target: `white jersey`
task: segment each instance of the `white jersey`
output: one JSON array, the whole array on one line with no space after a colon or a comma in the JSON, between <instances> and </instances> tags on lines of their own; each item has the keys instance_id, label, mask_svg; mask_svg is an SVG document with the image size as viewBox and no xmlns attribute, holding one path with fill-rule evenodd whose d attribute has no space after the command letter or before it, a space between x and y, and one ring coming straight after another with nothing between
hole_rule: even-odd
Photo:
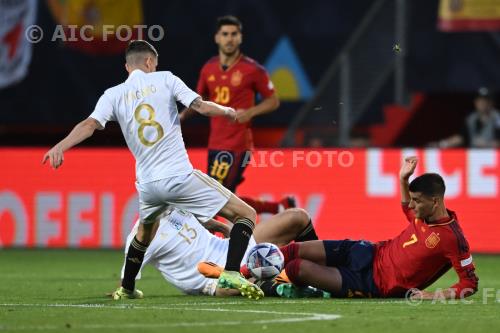
<instances>
[{"instance_id":1,"label":"white jersey","mask_svg":"<svg viewBox=\"0 0 500 333\"><path fill-rule=\"evenodd\" d=\"M197 271L197 263L204 261L211 261L223 267L226 263L229 239L222 239L213 235L204 228L192 214L176 209L165 213L162 217L156 234L145 254L142 267L149 263L159 270L165 279L183 292L189 294L204 294L209 295L214 293L217 280L206 278ZM126 252L137 231L138 221L127 239ZM256 244L252 236L248 248L249 249ZM242 262L246 261L247 255L246 253ZM125 264L121 270L123 275Z\"/></svg>"},{"instance_id":2,"label":"white jersey","mask_svg":"<svg viewBox=\"0 0 500 333\"><path fill-rule=\"evenodd\" d=\"M188 157L182 137L176 102L179 102L188 107L199 96L185 85L183 81L168 71L146 73L140 70L134 70L125 82L106 90L97 103L94 112L89 116L98 121L104 128L108 121L118 121L128 146L136 160L136 174L137 182L144 183L152 181L190 173L193 169Z\"/></svg>"}]
</instances>

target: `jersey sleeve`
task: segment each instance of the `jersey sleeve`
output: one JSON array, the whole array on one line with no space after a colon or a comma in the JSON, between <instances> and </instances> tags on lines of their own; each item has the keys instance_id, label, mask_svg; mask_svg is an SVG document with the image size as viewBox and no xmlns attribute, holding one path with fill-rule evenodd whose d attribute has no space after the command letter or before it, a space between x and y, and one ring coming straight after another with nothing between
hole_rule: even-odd
<instances>
[{"instance_id":1,"label":"jersey sleeve","mask_svg":"<svg viewBox=\"0 0 500 333\"><path fill-rule=\"evenodd\" d=\"M446 246L447 249L446 254L458 276L459 281L450 287L455 291L455 297L460 298L469 296L475 293L478 288L478 282L479 280L475 273L475 268L472 257L469 250L469 246L459 227L453 227L453 236Z\"/></svg>"},{"instance_id":2,"label":"jersey sleeve","mask_svg":"<svg viewBox=\"0 0 500 333\"><path fill-rule=\"evenodd\" d=\"M267 72L263 67L259 65L257 68L256 76L255 81L255 89L263 98L267 98L273 95L275 92L274 86Z\"/></svg>"},{"instance_id":3,"label":"jersey sleeve","mask_svg":"<svg viewBox=\"0 0 500 333\"><path fill-rule=\"evenodd\" d=\"M111 99L106 92L99 98L99 99L94 110L90 116L92 118L98 121L100 125L104 128L107 122L115 120L114 111L113 105Z\"/></svg>"},{"instance_id":4,"label":"jersey sleeve","mask_svg":"<svg viewBox=\"0 0 500 333\"><path fill-rule=\"evenodd\" d=\"M403 212L405 215L408 221L411 223L415 220L415 214L414 210L409 207L409 203L402 203L402 208Z\"/></svg>"},{"instance_id":5,"label":"jersey sleeve","mask_svg":"<svg viewBox=\"0 0 500 333\"><path fill-rule=\"evenodd\" d=\"M184 106L189 107L194 100L200 96L189 88L181 79L174 75L170 73L170 74L167 78L167 85L172 89L172 93L176 100L184 105Z\"/></svg>"},{"instance_id":6,"label":"jersey sleeve","mask_svg":"<svg viewBox=\"0 0 500 333\"><path fill-rule=\"evenodd\" d=\"M199 78L197 83L197 87L196 89L197 93L205 99L209 96L208 85L207 87L206 80L206 71L204 66L200 72Z\"/></svg>"}]
</instances>

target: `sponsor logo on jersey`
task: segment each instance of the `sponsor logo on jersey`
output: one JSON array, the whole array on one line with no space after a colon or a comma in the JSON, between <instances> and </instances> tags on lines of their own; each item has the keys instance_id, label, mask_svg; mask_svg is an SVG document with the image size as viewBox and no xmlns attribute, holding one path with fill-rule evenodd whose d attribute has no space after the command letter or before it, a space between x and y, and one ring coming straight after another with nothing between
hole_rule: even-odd
<instances>
[{"instance_id":1,"label":"sponsor logo on jersey","mask_svg":"<svg viewBox=\"0 0 500 333\"><path fill-rule=\"evenodd\" d=\"M181 220L179 218L175 218L177 217L171 215L171 216L168 217L168 220L173 228L177 230L181 230L183 225Z\"/></svg>"},{"instance_id":2,"label":"sponsor logo on jersey","mask_svg":"<svg viewBox=\"0 0 500 333\"><path fill-rule=\"evenodd\" d=\"M212 82L215 81L215 77L212 73L208 78L208 82Z\"/></svg>"},{"instance_id":3,"label":"sponsor logo on jersey","mask_svg":"<svg viewBox=\"0 0 500 333\"><path fill-rule=\"evenodd\" d=\"M189 217L190 215L189 213L183 210L179 209L174 209L176 210L171 211L168 217L168 220L174 229L179 230L181 230L185 221L186 217Z\"/></svg>"}]
</instances>

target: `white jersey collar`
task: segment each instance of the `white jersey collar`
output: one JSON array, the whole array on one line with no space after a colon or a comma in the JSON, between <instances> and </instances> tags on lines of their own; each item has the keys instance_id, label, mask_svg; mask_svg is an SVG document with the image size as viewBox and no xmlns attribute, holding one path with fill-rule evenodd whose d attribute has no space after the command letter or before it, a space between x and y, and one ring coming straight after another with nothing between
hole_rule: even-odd
<instances>
[{"instance_id":1,"label":"white jersey collar","mask_svg":"<svg viewBox=\"0 0 500 333\"><path fill-rule=\"evenodd\" d=\"M133 77L138 75L142 75L146 74L145 72L139 69L134 69L129 75L129 76L126 81L128 81Z\"/></svg>"}]
</instances>

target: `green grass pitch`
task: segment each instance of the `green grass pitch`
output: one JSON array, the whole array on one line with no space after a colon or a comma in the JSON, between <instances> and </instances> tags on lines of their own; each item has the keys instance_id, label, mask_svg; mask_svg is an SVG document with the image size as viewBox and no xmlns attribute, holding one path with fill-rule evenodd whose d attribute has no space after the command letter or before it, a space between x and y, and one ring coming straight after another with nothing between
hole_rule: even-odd
<instances>
[{"instance_id":1,"label":"green grass pitch","mask_svg":"<svg viewBox=\"0 0 500 333\"><path fill-rule=\"evenodd\" d=\"M15 250L1 249L0 254L0 332L196 332L306 332L310 333L331 332L468 332L500 332L500 256L474 256L481 289L465 303L447 304L428 302L415 306L408 305L404 300L384 299L304 299L290 300L269 298L259 301L250 301L240 297L222 298L183 295L164 281L160 274L149 266L137 286L144 291L146 299L115 302L105 297L105 293L114 290L118 282L118 274L122 260L122 253L117 251L35 250ZM450 286L456 279L455 272L451 271L429 289Z\"/></svg>"}]
</instances>

